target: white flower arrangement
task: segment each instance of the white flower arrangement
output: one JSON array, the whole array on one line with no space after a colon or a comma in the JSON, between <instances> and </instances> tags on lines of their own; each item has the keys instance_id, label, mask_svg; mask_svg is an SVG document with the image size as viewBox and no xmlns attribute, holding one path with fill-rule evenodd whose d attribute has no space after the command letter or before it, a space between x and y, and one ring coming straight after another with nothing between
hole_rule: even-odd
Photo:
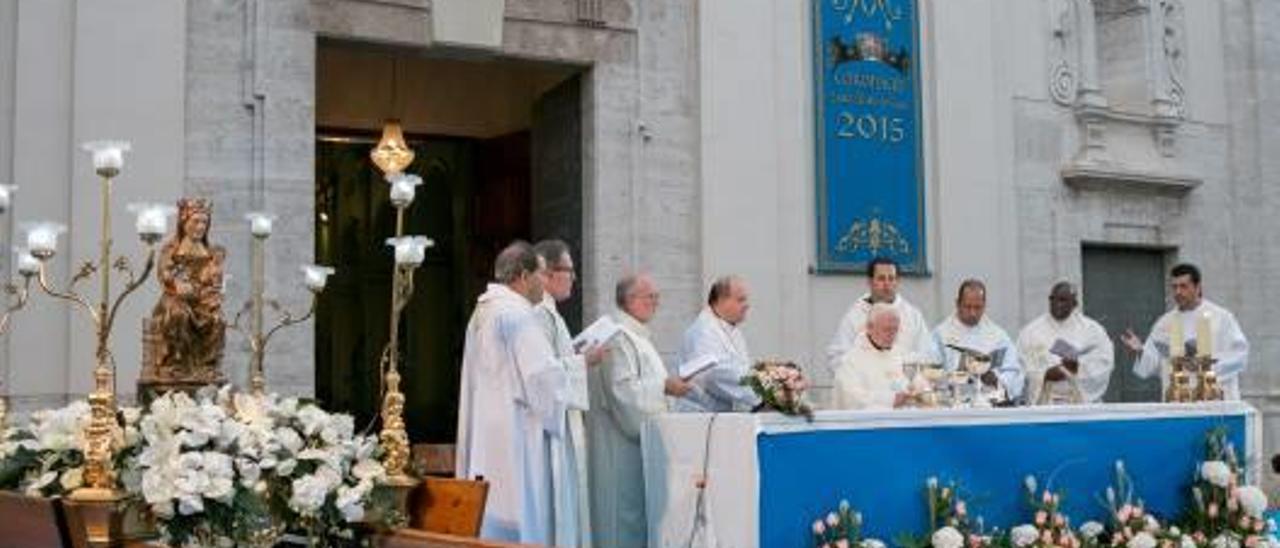
<instances>
[{"instance_id":1,"label":"white flower arrangement","mask_svg":"<svg viewBox=\"0 0 1280 548\"><path fill-rule=\"evenodd\" d=\"M964 548L964 536L956 529L950 526L946 526L935 531L931 537L931 543L934 548Z\"/></svg>"},{"instance_id":2,"label":"white flower arrangement","mask_svg":"<svg viewBox=\"0 0 1280 548\"><path fill-rule=\"evenodd\" d=\"M1233 479L1233 475L1231 469L1224 461L1217 460L1203 462L1200 468L1200 474L1205 480L1214 485L1220 487L1228 487L1231 483Z\"/></svg>"},{"instance_id":3,"label":"white flower arrangement","mask_svg":"<svg viewBox=\"0 0 1280 548\"><path fill-rule=\"evenodd\" d=\"M61 408L33 412L25 426L8 428L0 440L0 488L16 490L33 497L61 497L82 486L84 458L82 449L85 443L84 432L91 418L88 402L80 400ZM135 449L140 440L138 429L139 412L138 408L122 408L118 416L118 427L115 433L113 447L116 481L126 480L130 477L122 471L123 462Z\"/></svg>"},{"instance_id":4,"label":"white flower arrangement","mask_svg":"<svg viewBox=\"0 0 1280 548\"><path fill-rule=\"evenodd\" d=\"M177 544L192 542L242 541L267 529L278 534L287 525L303 528L316 542L353 536L351 524L364 519L378 485L385 479L385 471L376 458L376 439L355 435L352 416L327 412L313 404L273 395L259 397L230 391L229 387L216 391L203 391L194 399L183 393L169 393L153 401L141 424L143 445L135 460L142 479L133 491L148 504L168 540Z\"/></svg>"}]
</instances>

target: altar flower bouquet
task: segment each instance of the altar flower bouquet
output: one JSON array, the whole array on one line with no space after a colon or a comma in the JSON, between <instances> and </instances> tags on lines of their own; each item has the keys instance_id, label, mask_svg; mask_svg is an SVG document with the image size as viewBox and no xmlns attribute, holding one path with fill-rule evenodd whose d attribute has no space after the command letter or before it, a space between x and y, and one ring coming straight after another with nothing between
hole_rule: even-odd
<instances>
[{"instance_id":1,"label":"altar flower bouquet","mask_svg":"<svg viewBox=\"0 0 1280 548\"><path fill-rule=\"evenodd\" d=\"M896 540L898 545L916 548L985 548L998 543L1001 539L998 531L985 529L982 517L976 516L971 512L958 484L955 481L940 483L937 477L929 477L925 483L925 496L929 517L929 529L926 537L917 537L907 534L900 535Z\"/></svg>"},{"instance_id":2,"label":"altar flower bouquet","mask_svg":"<svg viewBox=\"0 0 1280 548\"><path fill-rule=\"evenodd\" d=\"M852 509L847 500L841 500L836 511L830 512L825 516L814 521L812 525L812 536L815 548L886 548L885 542L872 538L864 538L862 534L863 517L861 513Z\"/></svg>"},{"instance_id":3,"label":"altar flower bouquet","mask_svg":"<svg viewBox=\"0 0 1280 548\"><path fill-rule=\"evenodd\" d=\"M141 424L143 444L132 466L140 472L140 481L131 489L147 503L168 543L179 545L247 544L270 545L288 527L300 527L317 546L355 536L351 525L364 517L364 510L372 503L376 485L385 475L374 454L377 443L371 438L355 436L351 416L327 413L315 405L287 397L232 394L229 387L217 391L203 390L194 399L181 392L169 393L153 401Z\"/></svg>"},{"instance_id":4,"label":"altar flower bouquet","mask_svg":"<svg viewBox=\"0 0 1280 548\"><path fill-rule=\"evenodd\" d=\"M1259 487L1240 484L1242 469L1233 446L1227 439L1225 429L1214 429L1207 437L1205 460L1199 465L1192 483L1192 503L1183 518L1182 523L1189 532L1190 539L1198 545L1219 548L1247 546L1251 548L1271 545L1269 540L1271 531L1264 516L1269 500Z\"/></svg>"},{"instance_id":5,"label":"altar flower bouquet","mask_svg":"<svg viewBox=\"0 0 1280 548\"><path fill-rule=\"evenodd\" d=\"M1079 548L1082 544L1079 537L1071 528L1070 520L1061 510L1061 494L1048 489L1038 490L1037 481L1034 476L1027 476L1024 481L1028 503L1032 511L1032 522L1013 527L1009 533L1010 544L1015 548ZM1152 546L1134 546L1131 548L1156 548Z\"/></svg>"},{"instance_id":6,"label":"altar flower bouquet","mask_svg":"<svg viewBox=\"0 0 1280 548\"><path fill-rule=\"evenodd\" d=\"M91 419L90 407L86 401L80 400L61 408L34 412L25 426L7 428L0 439L0 489L15 490L34 497L61 497L83 485L84 457L84 431ZM115 477L118 483L130 479L124 464L136 452L140 439L138 428L140 413L139 408L125 407L117 413L118 428L115 432L113 447Z\"/></svg>"},{"instance_id":7,"label":"altar flower bouquet","mask_svg":"<svg viewBox=\"0 0 1280 548\"><path fill-rule=\"evenodd\" d=\"M755 364L748 374L740 379L740 384L750 387L761 402L756 410L773 410L789 415L801 415L812 421L813 409L803 396L808 387L808 382L798 366L791 362L763 361Z\"/></svg>"},{"instance_id":8,"label":"altar flower bouquet","mask_svg":"<svg viewBox=\"0 0 1280 548\"><path fill-rule=\"evenodd\" d=\"M1190 540L1176 526L1166 530L1155 516L1148 512L1142 500L1135 498L1133 482L1126 469L1123 461L1116 461L1114 465L1114 483L1106 489L1102 504L1108 511L1107 525L1092 521L1082 524L1078 531L1083 546L1087 548L1101 547L1154 548L1158 545L1167 548L1177 547Z\"/></svg>"}]
</instances>

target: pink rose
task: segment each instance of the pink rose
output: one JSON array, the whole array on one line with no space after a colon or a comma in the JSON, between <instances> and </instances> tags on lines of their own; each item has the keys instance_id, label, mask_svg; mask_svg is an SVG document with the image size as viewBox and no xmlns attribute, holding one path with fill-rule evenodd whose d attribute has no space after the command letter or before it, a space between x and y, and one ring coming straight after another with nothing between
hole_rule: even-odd
<instances>
[{"instance_id":1,"label":"pink rose","mask_svg":"<svg viewBox=\"0 0 1280 548\"><path fill-rule=\"evenodd\" d=\"M824 534L825 530L824 524L822 520L815 520L812 526L812 530L815 535L820 535Z\"/></svg>"},{"instance_id":2,"label":"pink rose","mask_svg":"<svg viewBox=\"0 0 1280 548\"><path fill-rule=\"evenodd\" d=\"M1047 520L1047 516L1046 512L1042 510L1043 511L1038 511L1035 515L1034 523L1038 526L1043 526Z\"/></svg>"},{"instance_id":3,"label":"pink rose","mask_svg":"<svg viewBox=\"0 0 1280 548\"><path fill-rule=\"evenodd\" d=\"M1212 502L1208 505L1206 513L1210 519L1215 519L1218 514L1218 506L1216 502Z\"/></svg>"},{"instance_id":4,"label":"pink rose","mask_svg":"<svg viewBox=\"0 0 1280 548\"><path fill-rule=\"evenodd\" d=\"M962 517L966 515L967 511L967 507L965 502L961 500L956 503L955 508L955 512L957 515Z\"/></svg>"}]
</instances>

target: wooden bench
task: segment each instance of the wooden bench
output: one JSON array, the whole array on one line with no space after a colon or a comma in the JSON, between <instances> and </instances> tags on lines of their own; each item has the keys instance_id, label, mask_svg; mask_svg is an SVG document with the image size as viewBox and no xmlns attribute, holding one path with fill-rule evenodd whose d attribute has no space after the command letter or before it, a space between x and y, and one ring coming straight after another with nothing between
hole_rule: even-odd
<instances>
[{"instance_id":1,"label":"wooden bench","mask_svg":"<svg viewBox=\"0 0 1280 548\"><path fill-rule=\"evenodd\" d=\"M17 493L0 491L0 548L56 547L72 545L62 507L58 500L24 496Z\"/></svg>"}]
</instances>

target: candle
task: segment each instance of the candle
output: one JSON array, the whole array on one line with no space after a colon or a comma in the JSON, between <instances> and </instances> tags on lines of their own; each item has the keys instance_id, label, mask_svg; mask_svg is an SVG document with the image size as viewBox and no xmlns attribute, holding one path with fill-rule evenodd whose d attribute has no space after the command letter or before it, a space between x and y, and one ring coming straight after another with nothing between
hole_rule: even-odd
<instances>
[{"instance_id":1,"label":"candle","mask_svg":"<svg viewBox=\"0 0 1280 548\"><path fill-rule=\"evenodd\" d=\"M83 149L92 153L94 169L100 175L108 177L116 175L122 169L124 152L129 151L131 147L130 143L123 141L93 141L82 145Z\"/></svg>"},{"instance_id":2,"label":"candle","mask_svg":"<svg viewBox=\"0 0 1280 548\"><path fill-rule=\"evenodd\" d=\"M246 217L250 222L251 233L254 237L261 238L267 238L272 234L274 216L263 212L251 212Z\"/></svg>"},{"instance_id":3,"label":"candle","mask_svg":"<svg viewBox=\"0 0 1280 548\"><path fill-rule=\"evenodd\" d=\"M1197 332L1197 357L1210 357L1212 354L1212 337L1210 319L1210 313L1206 312L1198 316L1196 328Z\"/></svg>"},{"instance_id":4,"label":"candle","mask_svg":"<svg viewBox=\"0 0 1280 548\"><path fill-rule=\"evenodd\" d=\"M0 213L4 213L10 208L12 201L12 193L18 188L13 185L0 185Z\"/></svg>"},{"instance_id":5,"label":"candle","mask_svg":"<svg viewBox=\"0 0 1280 548\"><path fill-rule=\"evenodd\" d=\"M327 277L331 275L335 272L335 268L309 264L301 266L304 276L304 284L312 292L318 293L324 289L327 281Z\"/></svg>"},{"instance_id":6,"label":"candle","mask_svg":"<svg viewBox=\"0 0 1280 548\"><path fill-rule=\"evenodd\" d=\"M24 249L19 249L17 253L17 269L20 274L24 276L33 276L39 272L40 264L38 259L32 256L30 252Z\"/></svg>"},{"instance_id":7,"label":"candle","mask_svg":"<svg viewBox=\"0 0 1280 548\"><path fill-rule=\"evenodd\" d=\"M395 207L404 207L411 203L415 196L415 187L422 184L422 179L415 175L410 175L398 173L386 178L390 184L390 200Z\"/></svg>"},{"instance_id":8,"label":"candle","mask_svg":"<svg viewBox=\"0 0 1280 548\"><path fill-rule=\"evenodd\" d=\"M40 257L47 257L51 256L56 252L57 244L57 237L65 228L60 225L54 223L42 222L31 226L28 230L27 239L27 246L30 250L31 254Z\"/></svg>"},{"instance_id":9,"label":"candle","mask_svg":"<svg viewBox=\"0 0 1280 548\"><path fill-rule=\"evenodd\" d=\"M155 240L167 233L168 212L165 207L157 204L139 204L131 207L136 215L135 229L144 240Z\"/></svg>"},{"instance_id":10,"label":"candle","mask_svg":"<svg viewBox=\"0 0 1280 548\"><path fill-rule=\"evenodd\" d=\"M1180 313L1174 313L1170 319L1170 331L1169 354L1170 358L1175 358L1184 356L1184 345L1183 322Z\"/></svg>"},{"instance_id":11,"label":"candle","mask_svg":"<svg viewBox=\"0 0 1280 548\"><path fill-rule=\"evenodd\" d=\"M425 249L432 245L433 241L423 236L405 236L398 238L391 238L387 240L388 244L394 246L395 252L395 261L397 265L411 266L415 267L421 264L425 258Z\"/></svg>"}]
</instances>

